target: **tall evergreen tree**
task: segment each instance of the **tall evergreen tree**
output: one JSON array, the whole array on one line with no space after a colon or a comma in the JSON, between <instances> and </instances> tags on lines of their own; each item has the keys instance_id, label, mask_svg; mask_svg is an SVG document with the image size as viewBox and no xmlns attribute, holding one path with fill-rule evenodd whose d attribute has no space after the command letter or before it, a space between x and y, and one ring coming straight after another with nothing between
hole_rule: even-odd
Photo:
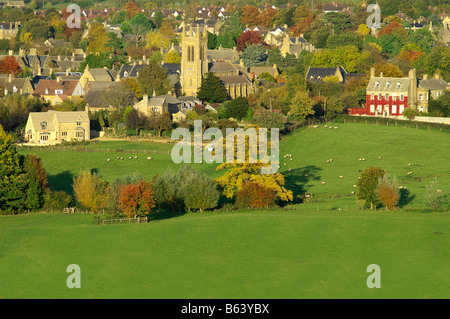
<instances>
[{"instance_id":1,"label":"tall evergreen tree","mask_svg":"<svg viewBox=\"0 0 450 319\"><path fill-rule=\"evenodd\" d=\"M227 100L228 96L227 92L224 86L218 77L213 74L214 73L208 72L205 78L203 77L201 85L198 91L197 96L200 100L207 101L211 103L221 103Z\"/></svg>"}]
</instances>

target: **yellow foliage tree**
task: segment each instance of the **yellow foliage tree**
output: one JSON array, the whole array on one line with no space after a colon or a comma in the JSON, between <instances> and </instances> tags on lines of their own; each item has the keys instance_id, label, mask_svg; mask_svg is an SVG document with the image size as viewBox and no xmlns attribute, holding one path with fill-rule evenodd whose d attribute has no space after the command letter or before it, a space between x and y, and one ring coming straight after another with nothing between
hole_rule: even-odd
<instances>
[{"instance_id":1,"label":"yellow foliage tree","mask_svg":"<svg viewBox=\"0 0 450 319\"><path fill-rule=\"evenodd\" d=\"M170 46L171 42L171 38L162 35L160 31L154 30L153 30L146 34L147 45L145 46L148 48L157 47L155 48L160 48L162 47L166 49Z\"/></svg>"},{"instance_id":2,"label":"yellow foliage tree","mask_svg":"<svg viewBox=\"0 0 450 319\"><path fill-rule=\"evenodd\" d=\"M164 62L167 63L180 63L181 59L181 57L179 53L174 49L172 49L165 55L164 60Z\"/></svg>"},{"instance_id":3,"label":"yellow foliage tree","mask_svg":"<svg viewBox=\"0 0 450 319\"><path fill-rule=\"evenodd\" d=\"M101 180L99 176L95 173L92 173L88 170L86 170L81 172L79 176L74 178L73 188L76 200L84 207L95 213L100 211L109 204L109 186L107 182Z\"/></svg>"}]
</instances>

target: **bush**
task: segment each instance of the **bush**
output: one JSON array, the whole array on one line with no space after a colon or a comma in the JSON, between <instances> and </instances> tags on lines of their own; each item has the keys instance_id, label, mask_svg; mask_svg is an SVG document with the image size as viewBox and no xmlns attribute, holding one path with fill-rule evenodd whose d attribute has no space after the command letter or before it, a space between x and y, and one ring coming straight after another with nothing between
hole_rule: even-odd
<instances>
[{"instance_id":1,"label":"bush","mask_svg":"<svg viewBox=\"0 0 450 319\"><path fill-rule=\"evenodd\" d=\"M247 208L261 208L275 206L275 200L276 194L275 190L263 187L259 184L254 182L249 181L244 184L241 190L236 193L236 207L240 209Z\"/></svg>"},{"instance_id":2,"label":"bush","mask_svg":"<svg viewBox=\"0 0 450 319\"><path fill-rule=\"evenodd\" d=\"M442 208L442 207L446 202L447 197L440 188L439 182L436 179L428 185L426 185L426 190L424 194L424 202L426 206L426 207L437 210Z\"/></svg>"},{"instance_id":3,"label":"bush","mask_svg":"<svg viewBox=\"0 0 450 319\"><path fill-rule=\"evenodd\" d=\"M72 203L72 196L64 191L55 191L47 190L44 194L44 206L43 208L48 211L60 211L67 207L70 207Z\"/></svg>"}]
</instances>

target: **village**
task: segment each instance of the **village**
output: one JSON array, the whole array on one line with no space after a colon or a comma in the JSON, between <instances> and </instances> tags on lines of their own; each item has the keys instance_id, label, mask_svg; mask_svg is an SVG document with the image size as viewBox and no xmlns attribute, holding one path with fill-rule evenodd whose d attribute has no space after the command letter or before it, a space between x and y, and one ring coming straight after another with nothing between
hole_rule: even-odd
<instances>
[{"instance_id":1,"label":"village","mask_svg":"<svg viewBox=\"0 0 450 319\"><path fill-rule=\"evenodd\" d=\"M450 131L450 4L444 0L350 0L330 1L312 0L174 2L138 0L18 1L0 0L0 231L3 237L0 247L0 298L163 298L324 299L335 298L448 298L449 226L450 190L448 135ZM182 305L181 313L217 313L222 308L191 303Z\"/></svg>"}]
</instances>

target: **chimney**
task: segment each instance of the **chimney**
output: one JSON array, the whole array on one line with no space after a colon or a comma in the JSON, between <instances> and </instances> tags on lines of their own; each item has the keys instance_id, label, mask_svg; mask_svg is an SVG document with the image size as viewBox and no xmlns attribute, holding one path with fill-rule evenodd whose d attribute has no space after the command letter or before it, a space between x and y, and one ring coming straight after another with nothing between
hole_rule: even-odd
<instances>
[{"instance_id":1,"label":"chimney","mask_svg":"<svg viewBox=\"0 0 450 319\"><path fill-rule=\"evenodd\" d=\"M370 76L371 78L375 77L375 68L372 67L371 70Z\"/></svg>"},{"instance_id":2,"label":"chimney","mask_svg":"<svg viewBox=\"0 0 450 319\"><path fill-rule=\"evenodd\" d=\"M8 53L11 57L14 53L14 51L13 50L9 50Z\"/></svg>"},{"instance_id":3,"label":"chimney","mask_svg":"<svg viewBox=\"0 0 450 319\"><path fill-rule=\"evenodd\" d=\"M148 101L148 96L149 95L145 94L143 96L143 101Z\"/></svg>"},{"instance_id":4,"label":"chimney","mask_svg":"<svg viewBox=\"0 0 450 319\"><path fill-rule=\"evenodd\" d=\"M128 58L128 62L131 63L132 57L130 55Z\"/></svg>"},{"instance_id":5,"label":"chimney","mask_svg":"<svg viewBox=\"0 0 450 319\"><path fill-rule=\"evenodd\" d=\"M440 80L441 78L440 74L436 69L435 75L434 73L434 77L436 80Z\"/></svg>"},{"instance_id":6,"label":"chimney","mask_svg":"<svg viewBox=\"0 0 450 319\"><path fill-rule=\"evenodd\" d=\"M57 76L56 80L59 84L61 80L60 77L60 76Z\"/></svg>"},{"instance_id":7,"label":"chimney","mask_svg":"<svg viewBox=\"0 0 450 319\"><path fill-rule=\"evenodd\" d=\"M244 62L241 58L239 62L239 63L241 67L244 67Z\"/></svg>"},{"instance_id":8,"label":"chimney","mask_svg":"<svg viewBox=\"0 0 450 319\"><path fill-rule=\"evenodd\" d=\"M423 76L423 80L428 80L428 74L424 74Z\"/></svg>"},{"instance_id":9,"label":"chimney","mask_svg":"<svg viewBox=\"0 0 450 319\"><path fill-rule=\"evenodd\" d=\"M143 55L143 61L146 61L146 55Z\"/></svg>"},{"instance_id":10,"label":"chimney","mask_svg":"<svg viewBox=\"0 0 450 319\"><path fill-rule=\"evenodd\" d=\"M153 92L153 97L157 96L156 95L156 92L154 90Z\"/></svg>"},{"instance_id":11,"label":"chimney","mask_svg":"<svg viewBox=\"0 0 450 319\"><path fill-rule=\"evenodd\" d=\"M143 61L141 60L139 60L139 65L142 65L143 63Z\"/></svg>"},{"instance_id":12,"label":"chimney","mask_svg":"<svg viewBox=\"0 0 450 319\"><path fill-rule=\"evenodd\" d=\"M30 55L37 55L37 51L36 48L31 48L30 51Z\"/></svg>"},{"instance_id":13,"label":"chimney","mask_svg":"<svg viewBox=\"0 0 450 319\"><path fill-rule=\"evenodd\" d=\"M383 72L380 72L380 77L383 77Z\"/></svg>"},{"instance_id":14,"label":"chimney","mask_svg":"<svg viewBox=\"0 0 450 319\"><path fill-rule=\"evenodd\" d=\"M57 61L61 61L61 56L59 55L58 54Z\"/></svg>"},{"instance_id":15,"label":"chimney","mask_svg":"<svg viewBox=\"0 0 450 319\"><path fill-rule=\"evenodd\" d=\"M19 54L20 56L24 56L25 54L25 50L21 48L19 48Z\"/></svg>"},{"instance_id":16,"label":"chimney","mask_svg":"<svg viewBox=\"0 0 450 319\"><path fill-rule=\"evenodd\" d=\"M409 106L411 106L415 111L417 108L417 80L416 69L412 69L409 71L410 85L410 91L411 95L412 96L408 97Z\"/></svg>"},{"instance_id":17,"label":"chimney","mask_svg":"<svg viewBox=\"0 0 450 319\"><path fill-rule=\"evenodd\" d=\"M69 69L66 69L66 76L69 76Z\"/></svg>"},{"instance_id":18,"label":"chimney","mask_svg":"<svg viewBox=\"0 0 450 319\"><path fill-rule=\"evenodd\" d=\"M11 83L12 81L12 73L9 73L8 82Z\"/></svg>"}]
</instances>

